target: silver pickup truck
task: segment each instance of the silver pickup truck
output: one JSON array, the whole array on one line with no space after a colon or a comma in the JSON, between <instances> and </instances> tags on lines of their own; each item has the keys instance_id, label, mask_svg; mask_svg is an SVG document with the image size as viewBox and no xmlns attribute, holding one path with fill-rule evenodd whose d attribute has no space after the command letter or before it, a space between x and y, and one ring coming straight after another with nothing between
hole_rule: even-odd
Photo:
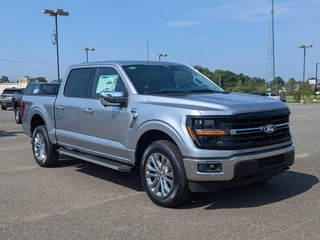
<instances>
[{"instance_id":1,"label":"silver pickup truck","mask_svg":"<svg viewBox=\"0 0 320 240\"><path fill-rule=\"evenodd\" d=\"M83 63L71 66L66 72L57 96L24 94L21 106L23 132L31 137L33 155L37 163L44 168L56 165L60 154L70 156L107 167L118 171L127 172L136 167L140 168L141 181L149 197L155 204L165 207L175 207L187 201L192 192L216 191L224 188L266 181L288 169L294 162L294 146L289 127L290 109L282 102L256 95L226 92L193 68L182 64L158 61L114 61Z\"/></svg>"}]
</instances>

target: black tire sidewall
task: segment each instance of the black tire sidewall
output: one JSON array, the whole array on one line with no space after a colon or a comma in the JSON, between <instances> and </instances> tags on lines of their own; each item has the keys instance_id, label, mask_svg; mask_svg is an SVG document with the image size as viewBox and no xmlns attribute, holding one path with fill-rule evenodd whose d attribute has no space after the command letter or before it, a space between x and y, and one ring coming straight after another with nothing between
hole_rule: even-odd
<instances>
[{"instance_id":1,"label":"black tire sidewall","mask_svg":"<svg viewBox=\"0 0 320 240\"><path fill-rule=\"evenodd\" d=\"M58 152L57 154L55 145L52 145L50 141L48 136L46 127L43 125L37 126L33 133L32 140L32 149L34 157L38 165L39 165L42 167L49 167L55 165L58 159ZM34 139L36 135L36 134L40 134L43 136L45 144L45 150L47 154L47 157L42 161L40 161L36 158L34 150Z\"/></svg>"},{"instance_id":2,"label":"black tire sidewall","mask_svg":"<svg viewBox=\"0 0 320 240\"><path fill-rule=\"evenodd\" d=\"M15 108L14 113L15 122L18 124L21 124L20 110L17 106L17 108ZM18 122L16 119L16 114L18 114L19 118Z\"/></svg>"}]
</instances>

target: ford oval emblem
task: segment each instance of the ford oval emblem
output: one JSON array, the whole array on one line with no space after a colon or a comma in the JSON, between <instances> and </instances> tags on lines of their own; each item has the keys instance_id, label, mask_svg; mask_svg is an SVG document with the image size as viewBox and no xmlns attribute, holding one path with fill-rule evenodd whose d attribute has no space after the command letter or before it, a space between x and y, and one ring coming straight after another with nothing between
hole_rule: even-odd
<instances>
[{"instance_id":1,"label":"ford oval emblem","mask_svg":"<svg viewBox=\"0 0 320 240\"><path fill-rule=\"evenodd\" d=\"M272 124L268 124L268 125L263 126L263 132L268 133L266 134L270 134L276 131L276 126Z\"/></svg>"}]
</instances>

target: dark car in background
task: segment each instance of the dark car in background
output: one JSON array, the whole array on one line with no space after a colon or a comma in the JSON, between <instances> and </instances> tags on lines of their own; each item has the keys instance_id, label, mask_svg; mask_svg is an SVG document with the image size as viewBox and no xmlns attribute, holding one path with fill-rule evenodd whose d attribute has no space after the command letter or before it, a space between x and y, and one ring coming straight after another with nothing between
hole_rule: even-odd
<instances>
[{"instance_id":1,"label":"dark car in background","mask_svg":"<svg viewBox=\"0 0 320 240\"><path fill-rule=\"evenodd\" d=\"M20 90L20 88L5 88L2 93L1 95L0 93L0 102L1 108L2 110L6 110L9 106L11 109L12 105L12 99L13 93Z\"/></svg>"},{"instance_id":2,"label":"dark car in background","mask_svg":"<svg viewBox=\"0 0 320 240\"><path fill-rule=\"evenodd\" d=\"M25 91L25 88L21 88L19 89L13 93L12 98L12 107L14 111L14 117L15 121L17 124L21 124L20 109L20 105L22 98L23 95Z\"/></svg>"}]
</instances>

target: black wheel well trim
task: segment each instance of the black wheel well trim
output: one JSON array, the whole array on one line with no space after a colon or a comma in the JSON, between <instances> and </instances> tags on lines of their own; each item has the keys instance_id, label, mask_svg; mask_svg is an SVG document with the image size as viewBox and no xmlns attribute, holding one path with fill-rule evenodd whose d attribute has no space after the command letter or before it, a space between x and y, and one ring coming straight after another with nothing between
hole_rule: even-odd
<instances>
[{"instance_id":1,"label":"black wheel well trim","mask_svg":"<svg viewBox=\"0 0 320 240\"><path fill-rule=\"evenodd\" d=\"M135 157L135 166L140 167L141 161L142 156L146 148L153 142L160 140L166 140L178 146L174 140L166 133L162 131L158 130L149 130L142 134L138 141L136 146Z\"/></svg>"},{"instance_id":2,"label":"black wheel well trim","mask_svg":"<svg viewBox=\"0 0 320 240\"><path fill-rule=\"evenodd\" d=\"M31 122L30 127L31 125L31 134L33 134L33 133L36 128L37 127L41 125L45 125L46 127L46 124L44 120L39 114L34 114L36 115L32 116Z\"/></svg>"}]
</instances>

